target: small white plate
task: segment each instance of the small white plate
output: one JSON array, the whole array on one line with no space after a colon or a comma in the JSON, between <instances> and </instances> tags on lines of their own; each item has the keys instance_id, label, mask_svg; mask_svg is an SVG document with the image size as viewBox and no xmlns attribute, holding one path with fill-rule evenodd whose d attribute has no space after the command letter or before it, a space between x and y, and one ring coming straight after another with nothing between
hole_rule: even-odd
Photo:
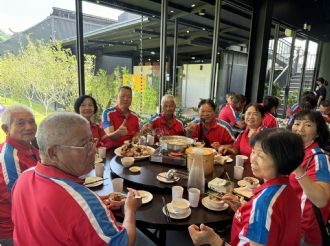
<instances>
[{"instance_id":1,"label":"small white plate","mask_svg":"<svg viewBox=\"0 0 330 246\"><path fill-rule=\"evenodd\" d=\"M250 199L253 195L252 189L250 189L246 187L237 187L239 188L234 188L234 192L239 195L243 196Z\"/></svg>"},{"instance_id":2,"label":"small white plate","mask_svg":"<svg viewBox=\"0 0 330 246\"><path fill-rule=\"evenodd\" d=\"M192 209L188 208L187 212L182 214L174 213L172 206L172 205L173 204L169 203L166 205L170 216L173 219L184 219L190 216L191 214L191 210ZM166 215L165 208L164 206L162 210L165 215Z\"/></svg>"},{"instance_id":3,"label":"small white plate","mask_svg":"<svg viewBox=\"0 0 330 246\"><path fill-rule=\"evenodd\" d=\"M138 190L139 193L142 198L142 204L145 204L150 202L151 200L152 202L153 196L150 192L143 190Z\"/></svg>"},{"instance_id":4,"label":"small white plate","mask_svg":"<svg viewBox=\"0 0 330 246\"><path fill-rule=\"evenodd\" d=\"M163 173L159 173L157 176L157 179L162 182L167 183L173 183L178 181L179 180L181 179L178 177L173 178L175 179L167 179L166 177L166 173L168 172L161 172Z\"/></svg>"},{"instance_id":5,"label":"small white plate","mask_svg":"<svg viewBox=\"0 0 330 246\"><path fill-rule=\"evenodd\" d=\"M243 178L244 179L238 181L237 184L241 187L246 187L252 189L258 186L259 182L259 180L253 177L247 177ZM249 179L253 180L253 184L252 184L245 179Z\"/></svg>"},{"instance_id":6,"label":"small white plate","mask_svg":"<svg viewBox=\"0 0 330 246\"><path fill-rule=\"evenodd\" d=\"M142 167L137 166L133 166L129 168L129 171L135 173L136 173L140 172L141 168Z\"/></svg>"},{"instance_id":7,"label":"small white plate","mask_svg":"<svg viewBox=\"0 0 330 246\"><path fill-rule=\"evenodd\" d=\"M93 177L88 177L85 179L84 185L89 188L95 187L99 186L103 184L103 178L101 177L97 177L91 176ZM91 183L92 182L96 182L95 183ZM86 183L87 183L86 186L85 183ZM90 183L92 184L88 184L89 183Z\"/></svg>"},{"instance_id":8,"label":"small white plate","mask_svg":"<svg viewBox=\"0 0 330 246\"><path fill-rule=\"evenodd\" d=\"M209 196L205 197L204 197L201 202L202 202L202 205L207 208L214 211L221 211L225 210L230 206L226 203L223 204L225 205L221 208L215 208L210 204L210 200Z\"/></svg>"}]
</instances>

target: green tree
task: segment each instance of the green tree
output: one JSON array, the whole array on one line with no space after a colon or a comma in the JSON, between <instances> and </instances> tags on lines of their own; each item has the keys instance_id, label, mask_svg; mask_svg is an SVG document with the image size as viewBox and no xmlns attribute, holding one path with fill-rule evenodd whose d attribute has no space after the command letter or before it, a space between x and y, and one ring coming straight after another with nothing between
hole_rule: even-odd
<instances>
[{"instance_id":1,"label":"green tree","mask_svg":"<svg viewBox=\"0 0 330 246\"><path fill-rule=\"evenodd\" d=\"M10 38L10 35L6 33L1 30L0 31L0 42L2 42Z\"/></svg>"}]
</instances>

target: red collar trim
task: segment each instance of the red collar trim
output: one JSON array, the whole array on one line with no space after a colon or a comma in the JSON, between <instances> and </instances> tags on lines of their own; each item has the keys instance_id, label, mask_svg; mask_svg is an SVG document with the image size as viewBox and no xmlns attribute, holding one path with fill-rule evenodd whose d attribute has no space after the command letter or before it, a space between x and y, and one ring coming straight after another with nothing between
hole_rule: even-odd
<instances>
[{"instance_id":1,"label":"red collar trim","mask_svg":"<svg viewBox=\"0 0 330 246\"><path fill-rule=\"evenodd\" d=\"M81 184L85 181L81 179L67 174L60 170L52 166L48 166L38 162L35 168L36 171L50 178L56 178L67 179L77 183Z\"/></svg>"},{"instance_id":2,"label":"red collar trim","mask_svg":"<svg viewBox=\"0 0 330 246\"><path fill-rule=\"evenodd\" d=\"M267 188L268 187L275 185L282 184L289 184L289 177L287 176L281 176L279 177L274 178L270 180L269 180L253 190L253 194L255 195L259 193L263 190Z\"/></svg>"},{"instance_id":3,"label":"red collar trim","mask_svg":"<svg viewBox=\"0 0 330 246\"><path fill-rule=\"evenodd\" d=\"M30 144L28 145L30 146L26 146L18 142L9 136L6 136L6 138L5 142L12 145L17 149L18 149L22 152L29 153L31 154L33 150L34 147Z\"/></svg>"}]
</instances>

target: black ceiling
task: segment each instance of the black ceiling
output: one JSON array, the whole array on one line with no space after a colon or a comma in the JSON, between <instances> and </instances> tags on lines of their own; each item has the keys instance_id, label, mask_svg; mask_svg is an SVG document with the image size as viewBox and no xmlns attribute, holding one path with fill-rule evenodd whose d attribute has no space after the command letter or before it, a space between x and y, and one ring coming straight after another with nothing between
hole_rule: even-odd
<instances>
[{"instance_id":1,"label":"black ceiling","mask_svg":"<svg viewBox=\"0 0 330 246\"><path fill-rule=\"evenodd\" d=\"M215 0L168 0L168 47L173 46L174 18L179 22L178 56L184 59L188 59L192 56L197 57L210 58L212 50L213 32L214 8ZM298 30L298 34L307 35L317 40L330 41L330 7L329 0L273 0L273 17L276 21ZM232 45L248 46L251 22L254 5L260 0L222 0L220 31L220 48L225 49ZM161 0L87 0L90 2L96 2L100 4L145 16L146 20L143 27L143 50L146 54L145 57L152 52L159 53L159 48L160 18ZM86 49L102 49L102 53L125 55L139 54L139 46L140 24L138 23L129 27L114 31L110 31L101 35L94 35L85 39L87 42ZM306 31L303 30L304 23L311 24L311 31ZM205 15L200 15L201 10Z\"/></svg>"}]
</instances>

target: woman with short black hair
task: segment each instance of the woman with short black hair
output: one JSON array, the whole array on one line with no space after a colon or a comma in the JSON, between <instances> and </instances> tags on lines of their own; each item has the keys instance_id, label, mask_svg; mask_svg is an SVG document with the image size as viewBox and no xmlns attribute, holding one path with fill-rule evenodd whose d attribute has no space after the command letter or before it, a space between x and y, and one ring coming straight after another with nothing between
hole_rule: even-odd
<instances>
[{"instance_id":1,"label":"woman with short black hair","mask_svg":"<svg viewBox=\"0 0 330 246\"><path fill-rule=\"evenodd\" d=\"M199 118L196 119L188 124L186 130L187 136L198 139L200 141L204 142L206 147L210 147L217 148L221 145L231 145L234 141L234 135L229 124L226 122L215 117L215 111L216 107L214 102L210 99L203 99L198 103L198 108Z\"/></svg>"},{"instance_id":2,"label":"woman with short black hair","mask_svg":"<svg viewBox=\"0 0 330 246\"><path fill-rule=\"evenodd\" d=\"M262 124L263 119L265 115L265 110L263 106L259 104L254 104L250 103L252 104L247 105L246 110L244 115L244 119L246 124L246 128L243 132L239 134L232 146L222 146L217 150L223 154L241 154L250 157L251 152L253 147L250 145L250 141L255 135L261 131L266 128ZM249 162L245 163L249 166ZM249 167L247 166L245 165L245 167Z\"/></svg>"},{"instance_id":3,"label":"woman with short black hair","mask_svg":"<svg viewBox=\"0 0 330 246\"><path fill-rule=\"evenodd\" d=\"M263 125L268 128L278 128L277 120L276 119L277 113L277 109L279 105L279 100L277 97L273 96L267 96L265 97L264 97L262 105L264 106L265 112L265 117L263 118L262 125Z\"/></svg>"},{"instance_id":4,"label":"woman with short black hair","mask_svg":"<svg viewBox=\"0 0 330 246\"><path fill-rule=\"evenodd\" d=\"M305 149L305 156L300 166L290 176L290 184L294 189L301 203L302 210L302 228L301 233L302 241L302 245L322 245L322 239L319 226L315 216L312 203L319 208L322 218L325 224L330 212L330 156L322 149L327 147L329 136L329 131L324 119L319 112L306 110L296 113L292 127L292 131L301 137L304 143Z\"/></svg>"},{"instance_id":5,"label":"woman with short black hair","mask_svg":"<svg viewBox=\"0 0 330 246\"><path fill-rule=\"evenodd\" d=\"M81 115L89 121L92 134L93 138L97 140L97 144L96 147L100 147L102 146L107 148L111 148L112 147L112 143L111 139L107 136L102 128L96 123L95 124L92 120L92 116L96 114L98 109L96 101L92 96L87 95L83 95L78 98L77 98L75 102L74 107L75 112Z\"/></svg>"},{"instance_id":6,"label":"woman with short black hair","mask_svg":"<svg viewBox=\"0 0 330 246\"><path fill-rule=\"evenodd\" d=\"M222 197L236 212L233 221L231 233L231 245L283 245L298 246L300 242L300 223L301 211L299 201L289 183L288 175L298 167L304 156L304 146L301 138L294 134L284 129L266 129L256 135L251 142L253 149L251 156L251 163L253 174L265 182L261 185L253 190L253 198L238 209L236 203L240 200L231 194ZM188 228L194 244L199 245L203 244L220 245L228 245L211 228L202 224L201 226L192 225Z\"/></svg>"}]
</instances>

